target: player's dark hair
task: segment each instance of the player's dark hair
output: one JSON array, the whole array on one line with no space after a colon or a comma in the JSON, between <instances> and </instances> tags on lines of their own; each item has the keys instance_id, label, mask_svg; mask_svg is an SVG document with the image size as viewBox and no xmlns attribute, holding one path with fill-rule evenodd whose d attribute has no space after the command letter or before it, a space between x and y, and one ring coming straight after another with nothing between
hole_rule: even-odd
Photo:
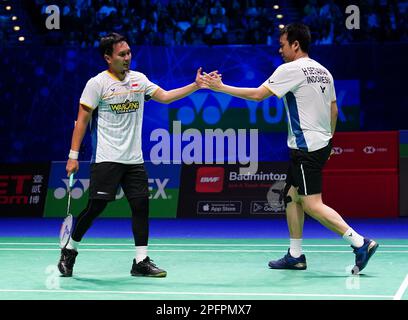
<instances>
[{"instance_id":1,"label":"player's dark hair","mask_svg":"<svg viewBox=\"0 0 408 320\"><path fill-rule=\"evenodd\" d=\"M117 33L111 33L106 36L102 37L100 41L99 48L102 57L106 54L110 56L111 56L113 52L113 48L114 44L119 43L123 41L127 42L127 39L123 36Z\"/></svg>"},{"instance_id":2,"label":"player's dark hair","mask_svg":"<svg viewBox=\"0 0 408 320\"><path fill-rule=\"evenodd\" d=\"M308 53L309 51L311 40L311 34L309 28L309 27L304 24L300 23L292 23L285 26L285 27L280 30L280 35L287 34L287 39L290 45L294 43L294 41L298 41L301 49L303 52Z\"/></svg>"}]
</instances>

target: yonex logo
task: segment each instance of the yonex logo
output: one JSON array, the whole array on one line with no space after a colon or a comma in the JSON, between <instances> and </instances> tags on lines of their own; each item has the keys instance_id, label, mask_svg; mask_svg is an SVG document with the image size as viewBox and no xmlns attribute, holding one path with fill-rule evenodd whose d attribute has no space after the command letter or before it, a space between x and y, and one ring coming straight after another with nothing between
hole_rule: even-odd
<instances>
[{"instance_id":1,"label":"yonex logo","mask_svg":"<svg viewBox=\"0 0 408 320\"><path fill-rule=\"evenodd\" d=\"M320 86L322 93L324 93L324 92L326 88L327 87L324 87Z\"/></svg>"},{"instance_id":2,"label":"yonex logo","mask_svg":"<svg viewBox=\"0 0 408 320\"><path fill-rule=\"evenodd\" d=\"M337 155L339 155L343 153L343 149L340 147L333 147L332 149L334 154Z\"/></svg>"},{"instance_id":3,"label":"yonex logo","mask_svg":"<svg viewBox=\"0 0 408 320\"><path fill-rule=\"evenodd\" d=\"M156 179L148 178L149 187L149 191L152 192L149 199L171 199L171 197L165 192L165 188L168 183L170 179L167 178L163 179ZM71 191L71 195L73 199L79 199L88 191L89 187L90 179L74 179L73 186ZM67 191L69 183L69 179L62 179L63 184L64 182L64 187L60 187L54 190L54 197L58 200L64 199L67 195ZM116 201L124 197L124 193L123 188L119 187L115 197ZM97 191L97 194L108 195L108 192ZM156 190L155 193L151 191Z\"/></svg>"},{"instance_id":4,"label":"yonex logo","mask_svg":"<svg viewBox=\"0 0 408 320\"><path fill-rule=\"evenodd\" d=\"M153 179L149 178L148 180L149 186L148 188L151 193L149 197L149 199L160 199L158 198L165 199L171 199L171 195L168 195L165 190L166 186L169 182L170 180L169 178L161 179ZM156 188L157 190L158 191L154 192L153 192ZM154 187L152 186L150 185L154 185Z\"/></svg>"},{"instance_id":5,"label":"yonex logo","mask_svg":"<svg viewBox=\"0 0 408 320\"><path fill-rule=\"evenodd\" d=\"M89 188L89 179L74 179L72 191L71 189L71 195L73 199L80 199L83 195ZM69 183L69 179L62 179L64 186L59 188L55 189L54 193L54 197L59 200L64 198L66 197Z\"/></svg>"},{"instance_id":6,"label":"yonex logo","mask_svg":"<svg viewBox=\"0 0 408 320\"><path fill-rule=\"evenodd\" d=\"M84 194L88 191L90 182L89 178L87 179L74 179L73 184L73 186L71 191L71 195L73 199L78 199L82 198ZM62 181L64 185L64 187L60 187L55 189L54 191L54 195L55 199L59 200L63 199L67 196L67 192L69 183L69 179L62 179ZM123 198L124 194L123 189L119 188L115 198L119 199ZM103 193L97 192L98 194L102 194Z\"/></svg>"}]
</instances>

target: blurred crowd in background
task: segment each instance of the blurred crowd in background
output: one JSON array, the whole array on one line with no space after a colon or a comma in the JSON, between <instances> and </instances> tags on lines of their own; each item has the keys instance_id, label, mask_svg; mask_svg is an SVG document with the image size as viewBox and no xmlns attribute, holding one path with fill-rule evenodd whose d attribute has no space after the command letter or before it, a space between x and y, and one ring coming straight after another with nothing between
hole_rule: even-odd
<instances>
[{"instance_id":1,"label":"blurred crowd in background","mask_svg":"<svg viewBox=\"0 0 408 320\"><path fill-rule=\"evenodd\" d=\"M337 1L303 0L299 1L265 0L101 0L39 0L21 1L3 0L3 3L12 3L19 11L22 31L25 36L25 40L46 45L68 45L84 47L98 47L100 37L112 31L124 34L132 45L214 45L237 44L256 44L271 45L276 43L280 28L289 22L302 21L311 27L313 44L341 44L357 42L371 42L408 41L408 1L382 0L369 0L357 1L360 12L360 29L351 31L346 28L345 21L350 14L346 13L346 8L350 5L350 1ZM45 28L45 20L49 15L46 11L47 6L54 4L60 8L60 29L51 31ZM13 30L2 23L1 39L7 41ZM0 22L10 18L15 12L2 10Z\"/></svg>"}]
</instances>

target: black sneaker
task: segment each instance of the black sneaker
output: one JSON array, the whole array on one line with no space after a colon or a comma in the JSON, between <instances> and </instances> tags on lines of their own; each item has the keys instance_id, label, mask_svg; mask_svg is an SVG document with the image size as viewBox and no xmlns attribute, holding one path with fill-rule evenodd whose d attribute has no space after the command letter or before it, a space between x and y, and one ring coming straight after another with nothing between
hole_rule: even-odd
<instances>
[{"instance_id":1,"label":"black sneaker","mask_svg":"<svg viewBox=\"0 0 408 320\"><path fill-rule=\"evenodd\" d=\"M142 261L136 264L136 259L133 259L133 263L132 268L130 272L132 276L137 276L158 277L166 277L167 273L166 271L161 269L157 267L149 257L147 257Z\"/></svg>"},{"instance_id":2,"label":"black sneaker","mask_svg":"<svg viewBox=\"0 0 408 320\"><path fill-rule=\"evenodd\" d=\"M78 253L76 250L72 249L63 248L62 250L61 248L61 256L60 260L58 264L58 268L61 273L63 277L72 277L73 267L75 263L76 255L77 257Z\"/></svg>"}]
</instances>

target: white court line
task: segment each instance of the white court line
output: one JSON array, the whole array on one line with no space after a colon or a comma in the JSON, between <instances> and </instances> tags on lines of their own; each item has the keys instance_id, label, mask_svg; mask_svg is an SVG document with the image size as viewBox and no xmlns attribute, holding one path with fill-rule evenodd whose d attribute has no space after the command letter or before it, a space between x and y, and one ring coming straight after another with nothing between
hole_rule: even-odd
<instances>
[{"instance_id":1,"label":"white court line","mask_svg":"<svg viewBox=\"0 0 408 320\"><path fill-rule=\"evenodd\" d=\"M108 291L100 290L96 291L90 290L40 290L6 289L0 289L0 292L13 292L20 293L24 292L31 293L71 293L78 294L82 293L109 294L127 294L129 295L134 294L139 295L143 294L148 295L188 295L211 296L253 296L257 297L262 296L304 297L335 298L381 298L379 299L388 298L393 298L393 296L385 295L358 295L336 294L320 294L286 293L253 293L231 292L172 292L174 291L166 292L142 291Z\"/></svg>"},{"instance_id":2,"label":"white court line","mask_svg":"<svg viewBox=\"0 0 408 320\"><path fill-rule=\"evenodd\" d=\"M407 274L404 280L398 290L396 294L394 295L393 300L401 300L401 299L404 294L404 293L408 286L408 274Z\"/></svg>"},{"instance_id":3,"label":"white court line","mask_svg":"<svg viewBox=\"0 0 408 320\"><path fill-rule=\"evenodd\" d=\"M192 243L185 244L181 244L165 243L161 244L157 243L149 243L149 247L154 246L184 246L188 247L195 246L203 246L226 247L284 247L288 248L288 244L239 244L235 243L229 244L216 244L212 243L208 244L201 243L191 244ZM29 243L19 242L0 242L0 245L25 245L32 246L36 245L41 246L54 245L58 246L60 244L56 242L54 243L51 242L43 243L27 242ZM81 246L128 246L135 247L132 243L125 244L127 243L82 243ZM302 244L302 247L349 247L349 245L320 244ZM408 245L393 245L379 244L383 247L391 248L395 247L408 248Z\"/></svg>"},{"instance_id":4,"label":"white court line","mask_svg":"<svg viewBox=\"0 0 408 320\"><path fill-rule=\"evenodd\" d=\"M214 249L216 250L208 249L149 249L149 252L221 252L233 252L238 253L242 252L249 253L253 253L268 252L273 253L286 252L286 250L242 250ZM0 251L60 251L60 248L0 248ZM80 251L97 252L134 252L135 249L89 249L81 248ZM346 251L334 250L329 251L327 250L303 250L304 253L351 253L351 250ZM400 251L395 250L391 251L377 251L377 253L408 253L408 251Z\"/></svg>"}]
</instances>

